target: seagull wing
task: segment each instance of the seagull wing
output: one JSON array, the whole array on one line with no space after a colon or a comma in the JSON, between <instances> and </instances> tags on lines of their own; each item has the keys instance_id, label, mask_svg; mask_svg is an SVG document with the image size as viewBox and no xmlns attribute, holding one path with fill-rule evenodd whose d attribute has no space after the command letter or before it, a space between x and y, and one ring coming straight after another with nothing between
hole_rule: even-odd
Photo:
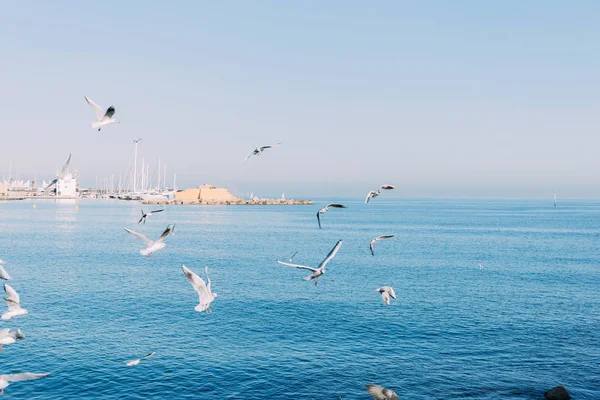
<instances>
[{"instance_id":1,"label":"seagull wing","mask_svg":"<svg viewBox=\"0 0 600 400\"><path fill-rule=\"evenodd\" d=\"M332 207L333 208L346 208L348 207L341 204L337 203L331 203L327 205L326 208Z\"/></svg>"},{"instance_id":2,"label":"seagull wing","mask_svg":"<svg viewBox=\"0 0 600 400\"><path fill-rule=\"evenodd\" d=\"M61 170L59 175L56 177L60 178L64 178L66 176L66 172L67 173L71 158L71 154L69 154L68 158L64 164Z\"/></svg>"},{"instance_id":3,"label":"seagull wing","mask_svg":"<svg viewBox=\"0 0 600 400\"><path fill-rule=\"evenodd\" d=\"M159 239L156 240L156 243L164 241L166 237L173 233L175 225L168 225L159 238Z\"/></svg>"},{"instance_id":4,"label":"seagull wing","mask_svg":"<svg viewBox=\"0 0 600 400\"><path fill-rule=\"evenodd\" d=\"M390 296L387 291L382 291L381 294L383 300L386 305L389 305L390 303Z\"/></svg>"},{"instance_id":5,"label":"seagull wing","mask_svg":"<svg viewBox=\"0 0 600 400\"><path fill-rule=\"evenodd\" d=\"M186 278L192 285L199 295L200 303L203 303L203 300L206 299L209 294L206 284L201 278L184 265L182 265L182 269Z\"/></svg>"},{"instance_id":6,"label":"seagull wing","mask_svg":"<svg viewBox=\"0 0 600 400\"><path fill-rule=\"evenodd\" d=\"M86 96L85 97L85 98L88 103L92 108L96 114L98 120L102 120L105 115L105 111L98 105Z\"/></svg>"},{"instance_id":7,"label":"seagull wing","mask_svg":"<svg viewBox=\"0 0 600 400\"><path fill-rule=\"evenodd\" d=\"M393 235L381 235L374 239L377 241L384 239L394 238L393 237L395 236Z\"/></svg>"},{"instance_id":8,"label":"seagull wing","mask_svg":"<svg viewBox=\"0 0 600 400\"><path fill-rule=\"evenodd\" d=\"M153 210L147 213L149 215L156 213L158 213L164 211L164 209L156 209L158 210Z\"/></svg>"},{"instance_id":9,"label":"seagull wing","mask_svg":"<svg viewBox=\"0 0 600 400\"><path fill-rule=\"evenodd\" d=\"M374 254L374 246L377 240L376 239L372 239L374 240L371 240L369 247L372 254L373 256Z\"/></svg>"},{"instance_id":10,"label":"seagull wing","mask_svg":"<svg viewBox=\"0 0 600 400\"><path fill-rule=\"evenodd\" d=\"M281 145L281 143L276 143L278 144L268 145L264 145L259 147L260 150L262 151L262 150L270 148Z\"/></svg>"},{"instance_id":11,"label":"seagull wing","mask_svg":"<svg viewBox=\"0 0 600 400\"><path fill-rule=\"evenodd\" d=\"M255 154L256 150L253 150L247 157L243 159L240 163L245 161Z\"/></svg>"},{"instance_id":12,"label":"seagull wing","mask_svg":"<svg viewBox=\"0 0 600 400\"><path fill-rule=\"evenodd\" d=\"M367 392L376 400L398 400L398 396L393 392L380 386L376 385L367 385L366 388Z\"/></svg>"},{"instance_id":13,"label":"seagull wing","mask_svg":"<svg viewBox=\"0 0 600 400\"><path fill-rule=\"evenodd\" d=\"M113 106L110 106L106 111L106 113L104 114L102 119L110 119L114 115L116 110L115 109Z\"/></svg>"},{"instance_id":14,"label":"seagull wing","mask_svg":"<svg viewBox=\"0 0 600 400\"><path fill-rule=\"evenodd\" d=\"M311 270L309 271L315 272L318 270L316 269L311 267L300 265L289 263L284 262L279 260L277 260L278 263L282 265L293 267L301 269Z\"/></svg>"},{"instance_id":15,"label":"seagull wing","mask_svg":"<svg viewBox=\"0 0 600 400\"><path fill-rule=\"evenodd\" d=\"M156 353L154 352L152 352L142 357L143 358L147 358L152 356Z\"/></svg>"},{"instance_id":16,"label":"seagull wing","mask_svg":"<svg viewBox=\"0 0 600 400\"><path fill-rule=\"evenodd\" d=\"M18 294L10 285L6 284L5 283L4 288L4 289L6 293L6 297L5 299L9 305L9 309L11 303L18 304L16 305L20 304L20 298Z\"/></svg>"},{"instance_id":17,"label":"seagull wing","mask_svg":"<svg viewBox=\"0 0 600 400\"><path fill-rule=\"evenodd\" d=\"M319 270L320 269L324 268L329 261L334 258L342 244L342 240L339 240L334 247L329 253L325 259L323 260L319 266Z\"/></svg>"},{"instance_id":18,"label":"seagull wing","mask_svg":"<svg viewBox=\"0 0 600 400\"><path fill-rule=\"evenodd\" d=\"M318 224L319 228L321 228L320 213L321 213L320 211L318 212L317 213Z\"/></svg>"},{"instance_id":19,"label":"seagull wing","mask_svg":"<svg viewBox=\"0 0 600 400\"><path fill-rule=\"evenodd\" d=\"M13 280L12 279L6 270L0 265L0 279L11 280Z\"/></svg>"},{"instance_id":20,"label":"seagull wing","mask_svg":"<svg viewBox=\"0 0 600 400\"><path fill-rule=\"evenodd\" d=\"M380 187L380 191L381 189L386 190L390 190L395 189L395 186L391 185L383 185Z\"/></svg>"},{"instance_id":21,"label":"seagull wing","mask_svg":"<svg viewBox=\"0 0 600 400\"><path fill-rule=\"evenodd\" d=\"M0 331L0 339L4 338L4 337L8 336L9 332L10 332L10 328L6 328L1 330Z\"/></svg>"},{"instance_id":22,"label":"seagull wing","mask_svg":"<svg viewBox=\"0 0 600 400\"><path fill-rule=\"evenodd\" d=\"M396 295L394 289L392 287L388 287L387 290L387 291L392 298L395 299L396 299Z\"/></svg>"},{"instance_id":23,"label":"seagull wing","mask_svg":"<svg viewBox=\"0 0 600 400\"><path fill-rule=\"evenodd\" d=\"M152 246L154 243L153 241L149 239L144 235L136 232L127 228L124 228L125 230L136 237L140 239L148 246Z\"/></svg>"},{"instance_id":24,"label":"seagull wing","mask_svg":"<svg viewBox=\"0 0 600 400\"><path fill-rule=\"evenodd\" d=\"M28 380L34 380L46 377L47 376L51 374L49 373L38 374L27 372L23 373L15 374L4 375L0 375L0 379L7 380L5 381L12 382Z\"/></svg>"},{"instance_id":25,"label":"seagull wing","mask_svg":"<svg viewBox=\"0 0 600 400\"><path fill-rule=\"evenodd\" d=\"M208 275L208 267L205 267L205 271L207 279L207 291L210 293L212 293L211 288L211 281Z\"/></svg>"},{"instance_id":26,"label":"seagull wing","mask_svg":"<svg viewBox=\"0 0 600 400\"><path fill-rule=\"evenodd\" d=\"M368 204L372 196L373 191L370 191L367 195L365 202L365 204Z\"/></svg>"}]
</instances>

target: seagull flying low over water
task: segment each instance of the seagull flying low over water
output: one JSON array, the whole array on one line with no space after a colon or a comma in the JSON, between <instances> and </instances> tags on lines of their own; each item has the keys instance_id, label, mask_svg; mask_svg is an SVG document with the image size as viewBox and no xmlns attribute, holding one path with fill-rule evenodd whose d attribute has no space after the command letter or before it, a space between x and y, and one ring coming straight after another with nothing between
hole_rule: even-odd
<instances>
[{"instance_id":1,"label":"seagull flying low over water","mask_svg":"<svg viewBox=\"0 0 600 400\"><path fill-rule=\"evenodd\" d=\"M390 305L390 297L394 299L396 299L396 295L393 288L388 286L382 286L384 287L377 288L375 291L380 293L384 302L386 305Z\"/></svg>"},{"instance_id":2,"label":"seagull flying low over water","mask_svg":"<svg viewBox=\"0 0 600 400\"><path fill-rule=\"evenodd\" d=\"M0 330L0 349L1 351L3 349L3 345L14 344L17 340L21 340L25 337L24 336L20 329L19 329L12 331L11 332L9 328L5 328L5 329Z\"/></svg>"},{"instance_id":3,"label":"seagull flying low over water","mask_svg":"<svg viewBox=\"0 0 600 400\"><path fill-rule=\"evenodd\" d=\"M384 239L389 239L394 237L394 235L381 235L371 240L370 245L370 250L373 256L374 256L374 247L377 242Z\"/></svg>"},{"instance_id":4,"label":"seagull flying low over water","mask_svg":"<svg viewBox=\"0 0 600 400\"><path fill-rule=\"evenodd\" d=\"M28 314L28 311L20 307L20 298L16 291L8 284L4 284L4 288L6 295L5 301L7 304L9 310L3 313L0 319L5 320L13 319L16 316L24 315Z\"/></svg>"},{"instance_id":5,"label":"seagull flying low over water","mask_svg":"<svg viewBox=\"0 0 600 400\"><path fill-rule=\"evenodd\" d=\"M367 392L376 400L399 400L398 395L393 391L382 387L377 385L367 385L366 388Z\"/></svg>"},{"instance_id":6,"label":"seagull flying low over water","mask_svg":"<svg viewBox=\"0 0 600 400\"><path fill-rule=\"evenodd\" d=\"M126 231L142 240L147 246L147 249L140 250L140 254L141 254L150 258L153 252L155 252L167 246L164 241L169 235L173 233L175 225L168 225L159 238L155 241L150 240L144 235L131 230L127 228L124 228Z\"/></svg>"},{"instance_id":7,"label":"seagull flying low over water","mask_svg":"<svg viewBox=\"0 0 600 400\"><path fill-rule=\"evenodd\" d=\"M84 97L88 103L92 108L96 114L98 121L92 122L92 128L97 128L99 132L103 126L115 123L120 123L120 121L114 118L112 118L115 113L115 108L111 105L105 112L102 107L101 107L86 96Z\"/></svg>"},{"instance_id":8,"label":"seagull flying low over water","mask_svg":"<svg viewBox=\"0 0 600 400\"><path fill-rule=\"evenodd\" d=\"M0 375L0 388L1 390L0 395L4 395L4 389L12 382L40 379L46 377L51 374L49 373L36 374L28 372L23 373L3 375Z\"/></svg>"},{"instance_id":9,"label":"seagull flying low over water","mask_svg":"<svg viewBox=\"0 0 600 400\"><path fill-rule=\"evenodd\" d=\"M212 309L210 305L217 297L217 293L213 293L211 289L211 283L210 279L208 275L208 267L205 267L205 270L207 279L207 283L201 278L184 265L182 265L182 269L184 274L187 279L192 285L197 292L199 296L199 303L194 309L199 312L206 311L207 314L212 313Z\"/></svg>"},{"instance_id":10,"label":"seagull flying low over water","mask_svg":"<svg viewBox=\"0 0 600 400\"><path fill-rule=\"evenodd\" d=\"M371 198L374 198L380 195L381 194L381 190L390 190L395 189L395 186L391 185L383 185L376 191L370 191L367 195L365 202L365 204L368 204Z\"/></svg>"},{"instance_id":11,"label":"seagull flying low over water","mask_svg":"<svg viewBox=\"0 0 600 400\"><path fill-rule=\"evenodd\" d=\"M142 216L138 223L138 224L143 223L145 224L147 218L152 215L152 214L157 213L164 211L164 209L153 210L145 213L142 208L141 213L142 211Z\"/></svg>"},{"instance_id":12,"label":"seagull flying low over water","mask_svg":"<svg viewBox=\"0 0 600 400\"><path fill-rule=\"evenodd\" d=\"M260 156L265 149L268 149L277 146L281 145L281 143L277 143L277 144L270 145L266 145L255 148L246 158L241 161L242 162L243 162L250 158L250 157L255 155Z\"/></svg>"},{"instance_id":13,"label":"seagull flying low over water","mask_svg":"<svg viewBox=\"0 0 600 400\"><path fill-rule=\"evenodd\" d=\"M154 355L155 353L156 352L152 352L148 354L147 354L142 357L138 359L127 361L125 362L127 366L131 367L139 364L142 360L150 357Z\"/></svg>"},{"instance_id":14,"label":"seagull flying low over water","mask_svg":"<svg viewBox=\"0 0 600 400\"><path fill-rule=\"evenodd\" d=\"M295 267L300 269L304 269L312 271L312 274L304 278L306 280L315 280L315 287L318 283L318 278L324 274L327 263L333 259L339 250L342 244L342 240L339 240L334 247L329 253L325 259L320 263L318 268L314 268L297 264L293 264L277 260L278 263L286 266Z\"/></svg>"},{"instance_id":15,"label":"seagull flying low over water","mask_svg":"<svg viewBox=\"0 0 600 400\"><path fill-rule=\"evenodd\" d=\"M7 280L12 280L12 279L5 269L0 264L0 279Z\"/></svg>"},{"instance_id":16,"label":"seagull flying low over water","mask_svg":"<svg viewBox=\"0 0 600 400\"><path fill-rule=\"evenodd\" d=\"M319 228L321 228L321 224L320 215L321 214L328 212L330 207L333 208L347 208L347 207L341 204L335 203L331 203L326 206L318 211L316 215L317 216Z\"/></svg>"}]
</instances>

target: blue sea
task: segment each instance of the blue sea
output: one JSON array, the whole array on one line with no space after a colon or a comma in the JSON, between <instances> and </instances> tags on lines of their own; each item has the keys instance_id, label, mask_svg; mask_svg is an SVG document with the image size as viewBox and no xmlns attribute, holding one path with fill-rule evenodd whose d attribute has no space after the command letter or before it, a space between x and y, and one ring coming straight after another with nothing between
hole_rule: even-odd
<instances>
[{"instance_id":1,"label":"blue sea","mask_svg":"<svg viewBox=\"0 0 600 400\"><path fill-rule=\"evenodd\" d=\"M365 205L361 200L340 199L349 209L333 209L322 217L323 229L318 229L315 212L331 199L321 199L313 206L172 206L137 226L141 205L135 202L50 200L0 202L0 256L29 315L0 323L0 327L21 328L26 339L0 350L0 374L22 372L53 373L43 380L11 383L3 399L369 399L364 386L374 383L396 390L401 399L542 399L545 389L564 384L575 399L600 399L600 201L563 201L555 208L550 200L389 199L382 196ZM218 293L211 315L194 311L199 298L180 270L183 263L203 277L208 265L214 291ZM293 262L317 266L340 238L344 243L316 287L302 278L309 273L275 263L299 250ZM143 243L123 230L131 227L155 240L169 223L176 223L175 235L167 238L167 247L149 259L139 255ZM398 298L386 307L374 289L385 284L394 287ZM395 238L377 243L374 257L369 250L370 239L382 234L395 234ZM157 354L130 369L124 362L153 351Z\"/></svg>"}]
</instances>

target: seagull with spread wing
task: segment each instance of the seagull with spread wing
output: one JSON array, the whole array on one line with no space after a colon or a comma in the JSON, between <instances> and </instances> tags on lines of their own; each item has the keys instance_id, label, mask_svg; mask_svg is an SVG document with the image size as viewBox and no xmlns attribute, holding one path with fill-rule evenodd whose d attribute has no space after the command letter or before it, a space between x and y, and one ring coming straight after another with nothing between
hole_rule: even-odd
<instances>
[{"instance_id":1,"label":"seagull with spread wing","mask_svg":"<svg viewBox=\"0 0 600 400\"><path fill-rule=\"evenodd\" d=\"M281 261L277 260L278 263L287 266L308 270L312 272L312 274L304 278L306 280L315 280L315 286L319 285L318 284L318 278L325 273L325 268L329 261L335 257L340 248L342 244L342 240L339 240L334 247L329 253L325 259L321 262L317 268L310 267Z\"/></svg>"},{"instance_id":2,"label":"seagull with spread wing","mask_svg":"<svg viewBox=\"0 0 600 400\"><path fill-rule=\"evenodd\" d=\"M380 386L371 384L366 386L367 391L374 399L379 400L399 400L398 395L394 391L384 388Z\"/></svg>"},{"instance_id":3,"label":"seagull with spread wing","mask_svg":"<svg viewBox=\"0 0 600 400\"><path fill-rule=\"evenodd\" d=\"M23 373L3 375L0 375L0 388L1 390L0 395L4 395L4 389L9 386L10 382L15 382L29 380L34 380L43 378L48 376L51 373L36 374L28 372Z\"/></svg>"},{"instance_id":4,"label":"seagull with spread wing","mask_svg":"<svg viewBox=\"0 0 600 400\"><path fill-rule=\"evenodd\" d=\"M208 267L205 267L205 271L207 279L207 283L201 278L184 265L182 265L182 269L185 276L195 289L199 296L199 303L194 309L199 312L206 311L207 314L212 312L211 304L217 297L217 293L212 292L211 287L211 283L210 279L208 275Z\"/></svg>"},{"instance_id":5,"label":"seagull with spread wing","mask_svg":"<svg viewBox=\"0 0 600 400\"><path fill-rule=\"evenodd\" d=\"M321 228L321 224L320 215L324 213L328 212L330 207L333 208L347 208L347 207L341 204L335 203L330 203L323 208L318 211L316 215L318 220L318 224L319 228Z\"/></svg>"},{"instance_id":6,"label":"seagull with spread wing","mask_svg":"<svg viewBox=\"0 0 600 400\"><path fill-rule=\"evenodd\" d=\"M127 366L131 367L139 364L142 360L150 357L154 355L155 353L156 352L152 352L148 354L147 354L140 358L133 360L127 361L125 362Z\"/></svg>"},{"instance_id":7,"label":"seagull with spread wing","mask_svg":"<svg viewBox=\"0 0 600 400\"><path fill-rule=\"evenodd\" d=\"M267 149L277 146L281 145L281 143L276 143L278 144L260 146L256 148L244 159L240 162L243 162L255 155L258 156L260 156L266 148Z\"/></svg>"},{"instance_id":8,"label":"seagull with spread wing","mask_svg":"<svg viewBox=\"0 0 600 400\"><path fill-rule=\"evenodd\" d=\"M386 305L390 305L390 297L394 299L396 299L396 295L393 288L388 286L385 286L378 288L374 291L381 293L382 299Z\"/></svg>"},{"instance_id":9,"label":"seagull with spread wing","mask_svg":"<svg viewBox=\"0 0 600 400\"><path fill-rule=\"evenodd\" d=\"M381 194L381 190L391 190L395 189L395 186L391 185L383 185L376 191L370 191L367 195L365 202L365 204L368 204L370 200L371 199L376 197L380 195Z\"/></svg>"},{"instance_id":10,"label":"seagull with spread wing","mask_svg":"<svg viewBox=\"0 0 600 400\"><path fill-rule=\"evenodd\" d=\"M63 166L60 171L51 182L47 185L46 189L47 189L58 182L60 178L61 179L65 178L69 169L69 165L71 160L71 154L69 154L69 155Z\"/></svg>"},{"instance_id":11,"label":"seagull with spread wing","mask_svg":"<svg viewBox=\"0 0 600 400\"><path fill-rule=\"evenodd\" d=\"M98 121L92 122L92 128L97 128L99 132L102 127L115 123L120 123L120 121L112 117L115 113L115 108L111 105L105 112L102 107L101 107L86 96L84 97L88 103L92 108L96 114Z\"/></svg>"},{"instance_id":12,"label":"seagull with spread wing","mask_svg":"<svg viewBox=\"0 0 600 400\"><path fill-rule=\"evenodd\" d=\"M138 224L143 223L145 224L147 218L152 215L152 214L157 213L164 211L164 209L159 209L150 211L145 213L143 209L140 211L142 212L142 216L138 223Z\"/></svg>"},{"instance_id":13,"label":"seagull with spread wing","mask_svg":"<svg viewBox=\"0 0 600 400\"><path fill-rule=\"evenodd\" d=\"M3 313L0 319L5 320L12 320L16 316L24 315L28 314L28 311L20 307L20 298L17 292L8 284L4 284L4 288L6 295L5 301L7 304L9 310Z\"/></svg>"},{"instance_id":14,"label":"seagull with spread wing","mask_svg":"<svg viewBox=\"0 0 600 400\"><path fill-rule=\"evenodd\" d=\"M381 240L393 238L395 236L393 235L381 235L371 240L370 245L370 250L373 256L374 256L374 247L377 242Z\"/></svg>"},{"instance_id":15,"label":"seagull with spread wing","mask_svg":"<svg viewBox=\"0 0 600 400\"><path fill-rule=\"evenodd\" d=\"M159 238L155 241L150 240L144 235L136 232L127 228L124 228L127 232L142 240L147 246L146 249L140 250L140 254L141 254L150 258L152 255L152 253L166 247L164 241L169 235L173 233L175 225L168 225Z\"/></svg>"},{"instance_id":16,"label":"seagull with spread wing","mask_svg":"<svg viewBox=\"0 0 600 400\"><path fill-rule=\"evenodd\" d=\"M9 328L5 328L5 329L0 330L0 350L4 349L3 348L3 345L14 344L17 340L21 340L25 337L24 336L21 330L19 329L12 331L11 332Z\"/></svg>"}]
</instances>

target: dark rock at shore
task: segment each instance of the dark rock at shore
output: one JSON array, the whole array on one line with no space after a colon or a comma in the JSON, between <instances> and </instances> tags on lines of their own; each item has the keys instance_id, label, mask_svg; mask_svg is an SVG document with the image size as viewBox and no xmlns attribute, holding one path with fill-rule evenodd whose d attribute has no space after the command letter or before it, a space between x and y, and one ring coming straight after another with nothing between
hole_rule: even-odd
<instances>
[{"instance_id":1,"label":"dark rock at shore","mask_svg":"<svg viewBox=\"0 0 600 400\"><path fill-rule=\"evenodd\" d=\"M557 386L545 392L545 398L548 400L567 400L571 399L571 397L564 386Z\"/></svg>"}]
</instances>

